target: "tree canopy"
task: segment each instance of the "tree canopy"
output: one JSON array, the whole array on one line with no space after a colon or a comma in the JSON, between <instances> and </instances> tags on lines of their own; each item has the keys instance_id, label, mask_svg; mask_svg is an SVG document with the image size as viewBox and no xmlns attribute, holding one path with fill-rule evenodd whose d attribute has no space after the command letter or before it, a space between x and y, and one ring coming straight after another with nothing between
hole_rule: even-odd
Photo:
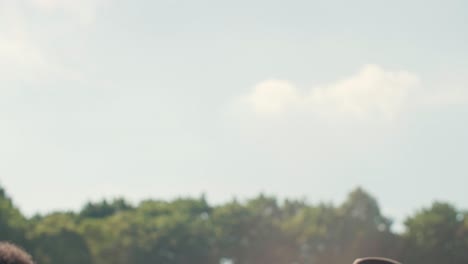
<instances>
[{"instance_id":1,"label":"tree canopy","mask_svg":"<svg viewBox=\"0 0 468 264\"><path fill-rule=\"evenodd\" d=\"M147 200L134 205L121 198L109 201L89 202L79 212L57 212L26 219L14 205L4 189L0 188L0 239L12 241L28 249L40 264L122 264L133 263L190 264L213 264L224 263L247 264L263 264L350 263L357 257L375 255L396 258L406 263L421 264L450 263L457 264L468 263L468 213L444 202L437 202L416 212L405 220L405 232L397 233L392 230L392 220L383 214L376 199L361 188L354 189L342 204L310 203L304 200L279 200L275 197L262 195L242 202L236 200L215 206L209 204L204 198L182 198L171 201Z\"/></svg>"}]
</instances>

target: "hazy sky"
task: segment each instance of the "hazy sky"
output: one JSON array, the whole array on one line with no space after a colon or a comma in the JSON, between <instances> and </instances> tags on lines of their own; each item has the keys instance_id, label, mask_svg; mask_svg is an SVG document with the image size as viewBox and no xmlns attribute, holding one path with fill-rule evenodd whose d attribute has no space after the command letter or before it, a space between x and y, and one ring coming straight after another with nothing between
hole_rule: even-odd
<instances>
[{"instance_id":1,"label":"hazy sky","mask_svg":"<svg viewBox=\"0 0 468 264\"><path fill-rule=\"evenodd\" d=\"M204 192L214 204L234 197L247 198L262 192L283 197L306 197L312 202L321 200L339 202L355 187L362 186L378 198L385 213L398 219L418 208L428 205L435 199L448 201L468 209L468 5L468 1L368 0L364 1L184 0L0 0L0 181L27 215L59 209L77 209L88 200L123 196L135 202L149 197L168 199L183 195L198 196Z\"/></svg>"}]
</instances>

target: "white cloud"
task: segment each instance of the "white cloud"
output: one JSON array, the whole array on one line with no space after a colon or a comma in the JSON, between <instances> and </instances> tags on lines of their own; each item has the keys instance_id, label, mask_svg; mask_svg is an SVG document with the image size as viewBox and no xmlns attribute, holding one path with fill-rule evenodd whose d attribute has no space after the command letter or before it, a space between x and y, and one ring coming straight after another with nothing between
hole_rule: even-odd
<instances>
[{"instance_id":1,"label":"white cloud","mask_svg":"<svg viewBox=\"0 0 468 264\"><path fill-rule=\"evenodd\" d=\"M22 74L32 75L31 70L47 68L47 63L40 49L34 45L27 35L29 35L26 26L25 16L21 11L17 1L0 1L0 69L1 71L0 80L9 80L22 79Z\"/></svg>"},{"instance_id":2,"label":"white cloud","mask_svg":"<svg viewBox=\"0 0 468 264\"><path fill-rule=\"evenodd\" d=\"M0 80L6 81L25 80L44 80L56 74L61 74L63 73L59 66L54 63L47 58L42 50L32 42L20 37L7 37L1 34L0 35L0 69L2 73L0 77Z\"/></svg>"},{"instance_id":3,"label":"white cloud","mask_svg":"<svg viewBox=\"0 0 468 264\"><path fill-rule=\"evenodd\" d=\"M313 88L303 93L298 90L293 84L287 81L271 80L262 82L255 86L252 93L242 98L243 103L260 115L267 115L283 113L290 111L302 111L311 112L321 116L350 117L363 119L374 117L380 117L391 119L398 115L411 95L412 91L419 86L420 81L417 75L403 71L387 71L376 65L366 65L355 75L333 83Z\"/></svg>"},{"instance_id":4,"label":"white cloud","mask_svg":"<svg viewBox=\"0 0 468 264\"><path fill-rule=\"evenodd\" d=\"M269 80L261 83L256 86L254 92L250 95L244 98L244 101L252 106L257 113L266 113L270 114L283 112L288 110L292 105L298 104L301 100L301 98L293 84L287 81L279 80Z\"/></svg>"},{"instance_id":5,"label":"white cloud","mask_svg":"<svg viewBox=\"0 0 468 264\"><path fill-rule=\"evenodd\" d=\"M27 0L26 2L16 1L0 1L0 81L38 81L54 79L58 78L73 79L79 78L79 74L63 66L56 56L54 56L54 51L50 50L39 41L42 37L40 33L32 31L32 25L36 22L26 13L27 7L35 7L34 12L40 11L43 8L52 8L62 2L70 2L82 3L82 1L35 0ZM80 20L85 18L80 16ZM28 4L26 6L22 3Z\"/></svg>"}]
</instances>

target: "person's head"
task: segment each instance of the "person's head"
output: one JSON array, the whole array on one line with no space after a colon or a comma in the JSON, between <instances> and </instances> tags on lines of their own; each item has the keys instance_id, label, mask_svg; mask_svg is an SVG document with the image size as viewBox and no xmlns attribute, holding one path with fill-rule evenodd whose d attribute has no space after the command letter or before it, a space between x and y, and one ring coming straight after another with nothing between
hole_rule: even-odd
<instances>
[{"instance_id":1,"label":"person's head","mask_svg":"<svg viewBox=\"0 0 468 264\"><path fill-rule=\"evenodd\" d=\"M34 263L31 256L25 251L17 246L7 242L0 242L0 264L34 264Z\"/></svg>"}]
</instances>

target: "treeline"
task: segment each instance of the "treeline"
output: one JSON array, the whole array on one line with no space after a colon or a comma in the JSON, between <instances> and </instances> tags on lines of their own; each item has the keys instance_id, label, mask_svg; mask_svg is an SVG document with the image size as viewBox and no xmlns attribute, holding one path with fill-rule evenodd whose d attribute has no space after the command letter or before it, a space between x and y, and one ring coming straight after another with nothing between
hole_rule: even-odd
<instances>
[{"instance_id":1,"label":"treeline","mask_svg":"<svg viewBox=\"0 0 468 264\"><path fill-rule=\"evenodd\" d=\"M4 190L0 188L0 240L8 240L19 244L31 252L39 264L144 264L152 263L165 264L304 264L308 263L327 264L341 264L350 263L358 256L385 256L401 260L407 264L464 264L468 263L468 214L446 203L435 202L430 206L417 212L405 221L405 231L401 234L391 231L392 220L382 214L375 199L363 190L358 188L350 193L346 201L341 206L325 203L311 204L302 200L280 200L262 195L245 202L234 201L213 207L202 197L195 199L179 199L172 201L146 200L135 206L122 199L89 203L78 212L58 212L27 219L14 205Z\"/></svg>"}]
</instances>

